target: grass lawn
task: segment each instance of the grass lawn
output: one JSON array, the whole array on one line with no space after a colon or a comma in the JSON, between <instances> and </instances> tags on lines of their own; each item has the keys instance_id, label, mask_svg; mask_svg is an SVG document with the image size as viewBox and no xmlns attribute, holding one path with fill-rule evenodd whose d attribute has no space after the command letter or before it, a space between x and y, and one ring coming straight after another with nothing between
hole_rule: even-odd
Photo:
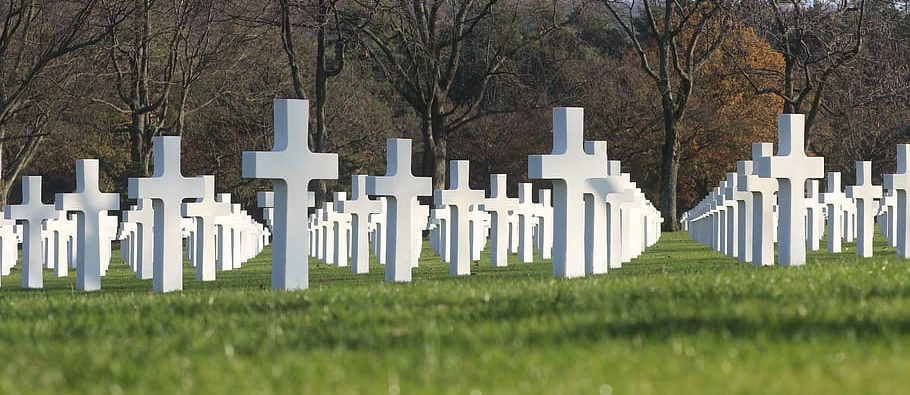
<instances>
[{"instance_id":1,"label":"grass lawn","mask_svg":"<svg viewBox=\"0 0 910 395\"><path fill-rule=\"evenodd\" d=\"M301 292L271 292L269 250L237 271L220 273L216 283L197 283L187 268L184 292L166 295L152 294L150 281L136 281L116 256L100 293L86 294L73 291L75 276L58 280L45 270L46 290L20 291L18 270L3 279L0 289L0 393L119 393L470 394L832 394L907 393L910 383L910 262L900 260L879 241L873 259L857 259L850 244L841 255L810 251L808 265L800 268L758 268L746 266L692 242L685 233L665 234L659 244L625 267L594 278L554 280L547 262L492 269L485 261L475 265L471 277L450 278L446 267L427 251L410 284L385 284L379 265L369 275L353 276L348 270L312 263L311 289Z\"/></svg>"}]
</instances>

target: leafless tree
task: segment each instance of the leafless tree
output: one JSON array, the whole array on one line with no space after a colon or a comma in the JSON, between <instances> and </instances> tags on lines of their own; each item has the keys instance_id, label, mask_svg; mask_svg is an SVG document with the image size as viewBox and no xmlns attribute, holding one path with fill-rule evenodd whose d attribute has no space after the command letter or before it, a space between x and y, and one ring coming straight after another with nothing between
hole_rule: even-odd
<instances>
[{"instance_id":1,"label":"leafless tree","mask_svg":"<svg viewBox=\"0 0 910 395\"><path fill-rule=\"evenodd\" d=\"M688 104L701 69L719 50L732 23L729 3L724 0L693 0L688 2L648 0L630 2L611 0L604 0L605 6L631 42L632 46L640 61L641 68L649 75L660 96L664 134L661 157L660 209L664 219L663 227L666 231L678 229L677 212L677 189L680 158L679 123L685 117Z\"/></svg>"},{"instance_id":2,"label":"leafless tree","mask_svg":"<svg viewBox=\"0 0 910 395\"><path fill-rule=\"evenodd\" d=\"M103 41L124 18L124 6L116 5L106 8L101 0L73 1L60 0L54 1L12 0L0 5L0 95L0 149L6 162L0 185L0 203L5 203L12 182L33 159L44 138L51 132L49 128L65 102L58 100L60 91L80 74L66 67L66 62L81 51ZM107 19L102 10L110 12Z\"/></svg>"}]
</instances>

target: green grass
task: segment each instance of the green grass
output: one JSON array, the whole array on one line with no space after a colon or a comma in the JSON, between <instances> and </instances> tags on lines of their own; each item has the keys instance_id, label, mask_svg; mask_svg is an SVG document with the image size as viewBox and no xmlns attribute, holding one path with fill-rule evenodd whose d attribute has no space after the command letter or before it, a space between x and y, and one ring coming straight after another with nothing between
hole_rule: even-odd
<instances>
[{"instance_id":1,"label":"green grass","mask_svg":"<svg viewBox=\"0 0 910 395\"><path fill-rule=\"evenodd\" d=\"M150 293L151 282L134 280L123 264L113 265L98 294L73 292L74 276L57 280L46 270L46 290L20 291L18 271L3 279L0 295L0 393L95 393L518 394L754 394L906 393L910 380L910 263L896 258L893 250L876 245L876 259L856 259L849 244L843 254L809 253L809 265L799 268L757 268L741 264L692 242L684 233L665 234L660 243L625 267L595 278L554 280L548 263L518 264L496 270L483 263L473 266L474 275L455 279L427 250L411 284L385 284L378 266L368 275L354 276L347 270L312 264L311 289L301 292L269 291L270 271L268 250L236 272L219 273L218 282L201 284L186 270L185 292L163 295Z\"/></svg>"}]
</instances>

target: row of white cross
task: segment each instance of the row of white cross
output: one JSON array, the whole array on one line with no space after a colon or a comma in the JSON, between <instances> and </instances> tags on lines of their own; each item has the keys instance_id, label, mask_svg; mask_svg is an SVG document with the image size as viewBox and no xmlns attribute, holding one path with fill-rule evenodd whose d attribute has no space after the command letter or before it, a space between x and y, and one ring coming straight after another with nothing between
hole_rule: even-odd
<instances>
[{"instance_id":1,"label":"row of white cross","mask_svg":"<svg viewBox=\"0 0 910 395\"><path fill-rule=\"evenodd\" d=\"M507 196L505 175L492 175L490 197L468 185L469 161L452 161L449 188L432 192L430 178L412 175L410 139L388 139L387 172L382 176L353 176L351 200L337 192L334 201L309 216L316 197L307 189L311 180L338 178L338 155L311 152L308 146L308 102L304 100L274 100L275 143L272 152L243 152L242 177L271 179L274 191L260 193L257 199L273 234L272 285L275 289L299 289L308 288L308 261L310 254L334 264L346 264L349 255L358 274L368 271L368 244L371 238L380 263L385 264L385 280L392 282L409 282L421 251L423 230L433 231L432 246L450 262L452 275L469 274L471 261L477 259L489 232L492 240L491 261L494 266L505 266L510 244L524 262L531 260L532 238L542 259L552 258L554 276L562 278L599 274L620 266L658 240L662 218L616 161L608 160L605 141L584 141L582 108L555 108L553 114L554 144L552 154L529 156L529 178L552 181L552 190L540 190L540 202L533 203L531 184L520 184L518 201ZM229 270L261 250L267 241L267 229L257 225L223 194L216 197L212 176L186 177L180 171L180 137L156 137L153 142L154 165L152 177L129 179L128 196L139 203L124 214L125 225L120 229L127 261L140 278L151 278L156 293L182 290L183 239L189 239L188 252L201 281L213 280L216 269ZM58 194L53 205L41 203L40 177L23 178L23 204L6 207L5 217L22 223L21 235L24 246L23 288L42 287L41 255L41 226L67 213L75 214L77 289L88 291L100 289L102 275L109 260L110 238L104 230L109 211L119 210L120 195L99 191L97 159L77 162L77 191L69 194ZM419 204L418 198L432 196L437 210ZM232 262L227 264L228 245L234 247Z\"/></svg>"},{"instance_id":2,"label":"row of white cross","mask_svg":"<svg viewBox=\"0 0 910 395\"><path fill-rule=\"evenodd\" d=\"M420 251L421 231L440 228L427 223L429 208L418 204L418 198L433 195L435 204L449 213L435 212L436 220L444 216L447 244L442 249L451 262L453 274L468 274L472 253L470 229L472 210L490 212L491 260L494 265L505 265L507 216L518 216L519 253L525 261L530 254L530 222L548 215L521 211L525 206L510 208L503 175L494 175L491 198L486 198L483 191L470 189L468 182L468 161L452 161L449 189L432 191L430 178L414 176L411 171L411 140L389 138L386 175L382 176L354 176L351 200L341 199L309 219L306 212L316 203L307 187L311 180L338 178L338 155L312 152L307 145L308 102L303 100L274 100L275 143L271 152L243 152L243 177L272 180L274 188L272 286L276 289L302 289L308 287L308 259L310 255L337 260L343 247L350 244L354 271L367 271L364 257L371 227L375 249L385 267L385 280L392 282L409 282ZM552 180L552 220L536 228L540 248L548 255L552 241L553 272L556 277L567 278L602 273L621 259L634 256L641 247L657 241L662 218L626 174L619 171L619 162L608 161L605 142L583 141L583 108L555 108L553 122L554 142L552 154L529 156L529 178ZM351 243L341 238L348 233L339 224L346 221L339 213L351 215ZM524 185L518 202L530 203L531 196ZM627 239L641 241L621 250L620 243ZM385 198L381 203L369 197ZM552 231L547 233L551 221Z\"/></svg>"},{"instance_id":3,"label":"row of white cross","mask_svg":"<svg viewBox=\"0 0 910 395\"><path fill-rule=\"evenodd\" d=\"M779 265L798 266L806 262L806 249L819 250L822 236L827 232L827 250L833 253L841 253L841 242L856 242L856 254L862 257L872 257L873 224L877 215L881 231L887 238L890 245L897 247L899 256L907 257L906 191L910 188L910 175L907 164L910 145L899 145L897 152L898 164L896 174L885 175L885 189L872 183L872 162L856 161L856 183L841 191L841 173L829 171L825 177L827 186L826 192L820 193L820 179L824 174L824 158L806 156L803 148L804 132L804 116L797 114L779 115L778 139L779 143L777 155L773 155L771 143L757 143L752 146L752 161L737 161L737 172L731 173L695 207L684 214L681 223L694 239L741 261L766 266L775 265L774 243L778 242Z\"/></svg>"},{"instance_id":4,"label":"row of white cross","mask_svg":"<svg viewBox=\"0 0 910 395\"><path fill-rule=\"evenodd\" d=\"M129 196L139 203L130 210L123 212L123 224L108 212L120 209L120 194L101 192L99 188L99 161L94 159L79 160L76 164L77 189L72 193L56 194L54 205L42 203L41 176L27 176L22 179L22 204L4 207L4 222L0 222L0 269L0 274L7 275L16 264L18 252L17 243L23 243L22 288L43 288L43 267L54 268L56 276L67 276L67 268L75 268L77 275L76 288L85 291L101 290L101 279L110 264L112 240L120 239L126 261L140 279L153 279L153 290L161 292L181 290L183 281L183 238L190 240L188 251L200 281L214 281L217 253L221 270L230 270L260 251L268 239L268 230L252 220L237 204L232 206L229 193L215 197L214 176L185 178L180 171L180 137L157 137L154 141L154 174L150 177L129 179ZM229 249L235 255L225 255Z\"/></svg>"}]
</instances>

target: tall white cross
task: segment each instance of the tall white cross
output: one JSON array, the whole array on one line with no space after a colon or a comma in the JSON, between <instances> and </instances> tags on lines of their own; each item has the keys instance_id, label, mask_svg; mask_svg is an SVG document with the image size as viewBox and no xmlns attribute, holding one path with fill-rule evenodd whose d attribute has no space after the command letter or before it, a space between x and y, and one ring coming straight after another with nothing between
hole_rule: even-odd
<instances>
[{"instance_id":1,"label":"tall white cross","mask_svg":"<svg viewBox=\"0 0 910 395\"><path fill-rule=\"evenodd\" d=\"M450 252L451 256L450 275L470 275L471 256L469 224L469 206L482 203L484 199L484 191L471 189L469 183L469 161L459 160L452 160L450 164L449 188L445 190L434 190L434 203L439 206L444 205L450 208L451 214L449 224L450 228L451 248Z\"/></svg>"},{"instance_id":2,"label":"tall white cross","mask_svg":"<svg viewBox=\"0 0 910 395\"><path fill-rule=\"evenodd\" d=\"M532 232L534 225L534 220L535 204L533 201L533 185L530 183L518 183L518 205L515 211L519 218L518 231L518 251L519 259L524 263L528 263L533 262L533 249Z\"/></svg>"},{"instance_id":3,"label":"tall white cross","mask_svg":"<svg viewBox=\"0 0 910 395\"><path fill-rule=\"evenodd\" d=\"M585 227L578 224L584 224L584 183L589 179L606 177L607 173L602 158L594 154L587 154L584 149L583 122L583 108L554 108L553 113L553 149L550 155L530 155L528 176L533 179L550 179L553 184L553 270L554 276L561 278L581 277L585 275Z\"/></svg>"},{"instance_id":4,"label":"tall white cross","mask_svg":"<svg viewBox=\"0 0 910 395\"><path fill-rule=\"evenodd\" d=\"M515 209L519 201L515 198L509 198L507 192L507 174L490 174L490 196L483 200L483 209L491 214L491 237L490 259L492 267L504 267L508 265L508 247L507 243L508 233L508 220L509 212Z\"/></svg>"},{"instance_id":5,"label":"tall white cross","mask_svg":"<svg viewBox=\"0 0 910 395\"><path fill-rule=\"evenodd\" d=\"M777 178L779 186L779 226L780 230L778 250L781 264L785 266L798 266L806 263L806 235L805 218L806 212L804 191L806 180L824 177L824 157L807 157L804 148L804 132L805 116L801 114L781 114L778 118L778 155L765 157L754 160L757 174L762 177Z\"/></svg>"},{"instance_id":6,"label":"tall white cross","mask_svg":"<svg viewBox=\"0 0 910 395\"><path fill-rule=\"evenodd\" d=\"M534 214L537 219L537 236L536 240L538 251L538 256L543 260L552 259L552 255L554 239L554 209L552 205L551 189L542 189L538 190L538 202L534 207Z\"/></svg>"},{"instance_id":7,"label":"tall white cross","mask_svg":"<svg viewBox=\"0 0 910 395\"><path fill-rule=\"evenodd\" d=\"M135 250L134 255L136 258L135 269L137 278L143 280L152 279L153 275L155 235L154 228L155 214L151 199L138 199L137 204L131 210L123 212L123 221L137 224Z\"/></svg>"},{"instance_id":8,"label":"tall white cross","mask_svg":"<svg viewBox=\"0 0 910 395\"><path fill-rule=\"evenodd\" d=\"M271 152L243 152L242 176L246 178L272 179L274 191L274 202L272 270L272 288L283 290L308 289L308 233L307 210L315 204L307 191L310 181L317 179L336 179L338 175L338 154L315 153L310 150L308 143L309 102L305 100L274 100L274 146Z\"/></svg>"},{"instance_id":9,"label":"tall white cross","mask_svg":"<svg viewBox=\"0 0 910 395\"><path fill-rule=\"evenodd\" d=\"M826 179L827 188L826 192L821 194L821 202L827 206L827 246L828 252L835 253L840 253L843 229L844 210L843 207L848 201L841 189L841 173L837 172L827 172Z\"/></svg>"},{"instance_id":10,"label":"tall white cross","mask_svg":"<svg viewBox=\"0 0 910 395\"><path fill-rule=\"evenodd\" d=\"M622 254L623 247L622 238L623 238L622 231L623 227L622 220L622 206L630 202L633 198L631 191L632 185L630 179L630 174L621 172L621 162L617 160L610 160L607 165L609 182L614 184L610 190L616 190L616 193L608 193L605 200L608 208L606 225L608 230L607 241L607 265L609 269L616 269L621 268L623 263Z\"/></svg>"},{"instance_id":11,"label":"tall white cross","mask_svg":"<svg viewBox=\"0 0 910 395\"><path fill-rule=\"evenodd\" d=\"M369 214L377 214L381 212L382 205L380 201L371 199L366 195L366 175L354 175L352 178L352 184L351 199L340 202L339 210L344 213L351 215L352 235L352 272L359 274L369 273L369 249L368 240Z\"/></svg>"},{"instance_id":12,"label":"tall white cross","mask_svg":"<svg viewBox=\"0 0 910 395\"><path fill-rule=\"evenodd\" d=\"M183 290L183 261L181 229L181 209L184 199L198 199L204 196L205 183L202 177L184 177L181 172L180 136L160 136L153 139L153 173L151 177L141 178L130 178L128 188L130 199L151 199L154 212L154 243L153 288L154 292L169 292Z\"/></svg>"},{"instance_id":13,"label":"tall white cross","mask_svg":"<svg viewBox=\"0 0 910 395\"><path fill-rule=\"evenodd\" d=\"M768 266L774 266L774 234L776 230L773 219L774 193L778 191L778 179L762 177L756 174L744 176L744 189L752 193L753 205L753 232L752 261L753 265ZM771 157L773 148L771 143L755 143L752 147L752 153L753 165L763 159Z\"/></svg>"},{"instance_id":14,"label":"tall white cross","mask_svg":"<svg viewBox=\"0 0 910 395\"><path fill-rule=\"evenodd\" d=\"M807 237L807 242L811 251L816 251L820 249L820 240L823 235L823 231L824 217L822 211L823 205L821 201L819 192L820 184L820 180L809 180L806 184L806 201L807 213L806 217Z\"/></svg>"},{"instance_id":15,"label":"tall white cross","mask_svg":"<svg viewBox=\"0 0 910 395\"><path fill-rule=\"evenodd\" d=\"M22 284L23 288L39 289L43 287L41 235L43 221L55 218L57 214L53 205L43 203L41 199L41 176L27 176L22 178L22 203L18 205L7 205L4 210L5 218L9 220L16 220L22 222L24 227Z\"/></svg>"},{"instance_id":16,"label":"tall white cross","mask_svg":"<svg viewBox=\"0 0 910 395\"><path fill-rule=\"evenodd\" d=\"M737 161L737 187L734 193L734 197L737 203L738 226L737 231L737 256L739 261L752 263L753 216L753 208L752 193L746 190L744 186L746 176L752 175L753 171L753 165L752 161Z\"/></svg>"},{"instance_id":17,"label":"tall white cross","mask_svg":"<svg viewBox=\"0 0 910 395\"><path fill-rule=\"evenodd\" d=\"M897 227L896 232L897 252L897 256L903 258L910 258L910 251L907 250L910 245L910 232L908 232L908 208L910 208L910 200L908 200L908 190L910 190L910 160L910 144L899 144L897 147L897 164L895 174L886 175L885 180L885 187L895 191L897 195L896 209L897 213L896 218Z\"/></svg>"},{"instance_id":18,"label":"tall white cross","mask_svg":"<svg viewBox=\"0 0 910 395\"><path fill-rule=\"evenodd\" d=\"M427 196L432 194L431 179L427 177L415 177L411 171L411 139L388 139L387 167L385 176L371 176L367 178L367 194L387 197L388 205L386 212L386 245L385 280L391 282L411 282L411 267L413 263L414 217L415 203L418 196Z\"/></svg>"},{"instance_id":19,"label":"tall white cross","mask_svg":"<svg viewBox=\"0 0 910 395\"><path fill-rule=\"evenodd\" d=\"M738 257L738 227L742 226L738 222L739 218L738 213L738 205L736 199L735 193L737 189L738 173L727 173L727 179L723 190L724 196L724 206L726 223L725 226L725 232L726 240L724 253L731 257Z\"/></svg>"},{"instance_id":20,"label":"tall white cross","mask_svg":"<svg viewBox=\"0 0 910 395\"><path fill-rule=\"evenodd\" d=\"M216 218L231 215L231 202L220 202L216 200L215 191L215 178L211 175L202 176L204 184L204 197L193 202L182 203L182 216L195 218L194 252L196 264L196 279L200 281L214 281L216 265Z\"/></svg>"},{"instance_id":21,"label":"tall white cross","mask_svg":"<svg viewBox=\"0 0 910 395\"><path fill-rule=\"evenodd\" d=\"M859 257L872 257L873 253L872 245L873 245L874 200L882 198L882 186L872 184L872 161L856 161L856 185L847 187L846 192L847 197L855 199L856 203L857 221L857 231L856 252Z\"/></svg>"},{"instance_id":22,"label":"tall white cross","mask_svg":"<svg viewBox=\"0 0 910 395\"><path fill-rule=\"evenodd\" d=\"M613 241L610 235L618 228L618 223L614 222L608 217L610 209L608 201L611 195L623 193L624 187L618 172L611 173L610 164L607 153L607 145L605 141L585 141L585 152L597 156L601 161L600 165L607 169L607 176L600 178L591 178L585 181L585 194L584 198L585 210L585 274L602 274L607 272L609 267L608 249L618 247L610 245Z\"/></svg>"},{"instance_id":23,"label":"tall white cross","mask_svg":"<svg viewBox=\"0 0 910 395\"><path fill-rule=\"evenodd\" d=\"M101 237L101 216L112 210L120 210L120 195L116 193L102 193L99 188L99 160L93 159L77 160L76 167L77 186L75 193L67 193L57 194L55 199L56 209L76 212L77 216L77 289L84 291L95 291L101 289L101 277L103 268L103 257L110 255L103 253L103 249L111 250L110 241Z\"/></svg>"}]
</instances>

